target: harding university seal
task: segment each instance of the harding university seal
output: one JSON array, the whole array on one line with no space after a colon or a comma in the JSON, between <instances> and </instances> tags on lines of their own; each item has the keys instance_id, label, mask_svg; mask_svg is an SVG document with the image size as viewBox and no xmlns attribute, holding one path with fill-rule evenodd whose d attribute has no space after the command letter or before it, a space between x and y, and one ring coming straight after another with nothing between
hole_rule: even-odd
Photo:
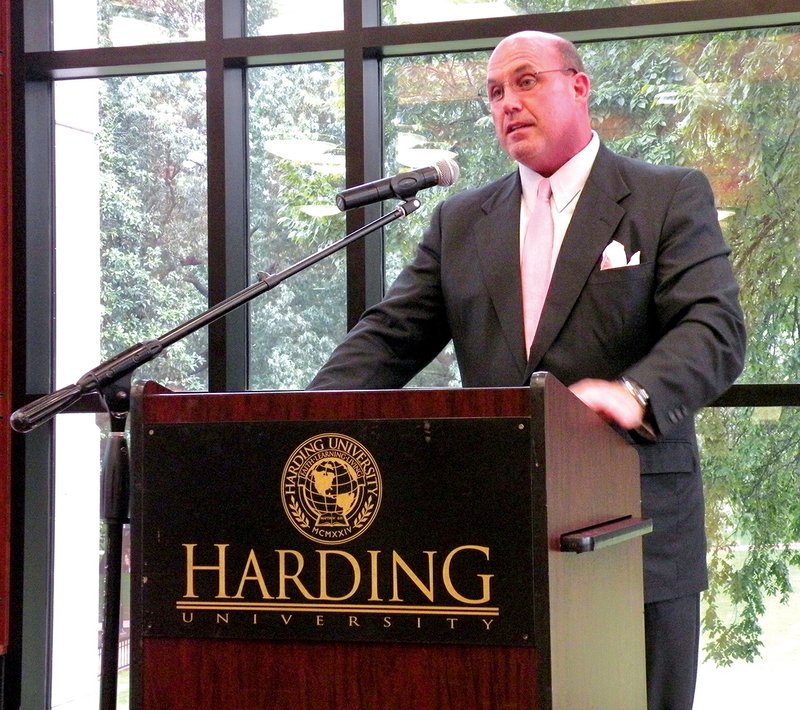
<instances>
[{"instance_id":1,"label":"harding university seal","mask_svg":"<svg viewBox=\"0 0 800 710\"><path fill-rule=\"evenodd\" d=\"M340 544L355 538L364 532L374 520L381 502L382 484L379 469L371 453L355 439L341 434L326 433L309 438L297 447L284 466L281 484L283 506L289 519L298 531L311 540L325 544Z\"/></svg>"}]
</instances>

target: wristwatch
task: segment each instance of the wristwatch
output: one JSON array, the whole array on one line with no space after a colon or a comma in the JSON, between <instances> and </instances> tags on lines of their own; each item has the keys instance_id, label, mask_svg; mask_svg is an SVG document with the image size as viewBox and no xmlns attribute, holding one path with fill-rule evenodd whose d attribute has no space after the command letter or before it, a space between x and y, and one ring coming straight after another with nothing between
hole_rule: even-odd
<instances>
[{"instance_id":1,"label":"wristwatch","mask_svg":"<svg viewBox=\"0 0 800 710\"><path fill-rule=\"evenodd\" d=\"M625 388L630 395L635 398L642 408L643 410L647 411L649 404L649 396L646 390L636 382L628 378L623 376L619 381Z\"/></svg>"},{"instance_id":2,"label":"wristwatch","mask_svg":"<svg viewBox=\"0 0 800 710\"><path fill-rule=\"evenodd\" d=\"M623 376L618 380L630 395L637 401L642 408L643 413L642 424L634 430L639 435L648 440L655 440L656 436L655 429L655 425L649 405L650 401L649 395L645 389L635 381Z\"/></svg>"}]
</instances>

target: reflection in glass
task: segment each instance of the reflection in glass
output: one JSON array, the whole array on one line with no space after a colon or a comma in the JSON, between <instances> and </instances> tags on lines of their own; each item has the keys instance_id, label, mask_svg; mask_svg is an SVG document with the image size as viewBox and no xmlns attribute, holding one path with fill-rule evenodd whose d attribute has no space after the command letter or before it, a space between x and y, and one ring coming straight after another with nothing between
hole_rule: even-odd
<instances>
[{"instance_id":1,"label":"reflection in glass","mask_svg":"<svg viewBox=\"0 0 800 710\"><path fill-rule=\"evenodd\" d=\"M407 219L389 226L386 231L386 272L387 284L394 280L402 265L412 257L420 234L436 203L448 195L466 188L479 186L508 172L512 164L496 143L490 114L483 98L487 52L466 54L440 55L388 59L383 62L385 106L385 174L390 175L400 171L432 164L441 156L453 158L459 164L460 176L457 184L445 191L439 188L428 190L417 195L424 207Z\"/></svg>"},{"instance_id":2,"label":"reflection in glass","mask_svg":"<svg viewBox=\"0 0 800 710\"><path fill-rule=\"evenodd\" d=\"M382 24L387 25L466 20L528 14L583 10L657 4L667 2L691 2L695 0L382 0Z\"/></svg>"},{"instance_id":3,"label":"reflection in glass","mask_svg":"<svg viewBox=\"0 0 800 710\"><path fill-rule=\"evenodd\" d=\"M247 0L247 34L269 36L283 34L294 34L341 30L343 26L343 4L345 0L274 0L267 2L260 0Z\"/></svg>"},{"instance_id":4,"label":"reflection in glass","mask_svg":"<svg viewBox=\"0 0 800 710\"><path fill-rule=\"evenodd\" d=\"M335 206L335 194L344 187L344 133L342 65L333 63L254 68L248 71L249 125L249 220L251 282L255 280L258 272L277 273L344 236L344 217ZM345 334L345 275L343 251L296 275L250 304L250 389L303 388Z\"/></svg>"},{"instance_id":5,"label":"reflection in glass","mask_svg":"<svg viewBox=\"0 0 800 710\"><path fill-rule=\"evenodd\" d=\"M117 47L205 39L205 0L186 0L182 2L165 0L53 0L54 24L54 48L60 50L99 47Z\"/></svg>"}]
</instances>

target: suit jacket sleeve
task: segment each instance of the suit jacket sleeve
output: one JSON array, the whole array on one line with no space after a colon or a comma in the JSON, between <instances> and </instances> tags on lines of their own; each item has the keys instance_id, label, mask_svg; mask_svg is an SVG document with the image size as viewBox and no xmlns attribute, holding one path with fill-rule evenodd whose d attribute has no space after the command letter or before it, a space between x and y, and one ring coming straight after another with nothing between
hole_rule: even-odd
<instances>
[{"instance_id":1,"label":"suit jacket sleeve","mask_svg":"<svg viewBox=\"0 0 800 710\"><path fill-rule=\"evenodd\" d=\"M624 373L644 386L650 395L654 420L659 432L667 433L684 419L712 401L726 390L742 370L745 347L743 316L738 301L738 287L728 258L729 250L720 232L712 191L704 175L694 170L686 173L677 185L664 219L654 275L653 303L654 323L657 340L647 354L628 368Z\"/></svg>"},{"instance_id":2,"label":"suit jacket sleeve","mask_svg":"<svg viewBox=\"0 0 800 710\"><path fill-rule=\"evenodd\" d=\"M435 210L425 237L418 246L415 258L400 274L381 302L367 310L310 383L308 389L377 389L402 387L434 358L449 341L451 337L441 297L439 240L431 236L439 232L440 204Z\"/></svg>"},{"instance_id":3,"label":"suit jacket sleeve","mask_svg":"<svg viewBox=\"0 0 800 710\"><path fill-rule=\"evenodd\" d=\"M692 415L726 390L742 370L745 347L743 316L738 301L738 288L729 259L730 250L722 235L710 185L702 172L685 168L659 167L616 156L602 146L562 245L532 351L529 370L548 370L567 385L587 377L612 380L626 374L649 391L656 428L663 437L675 433L684 438ZM640 252L640 265L602 270L600 266L602 252L613 239L623 245L627 256Z\"/></svg>"}]
</instances>

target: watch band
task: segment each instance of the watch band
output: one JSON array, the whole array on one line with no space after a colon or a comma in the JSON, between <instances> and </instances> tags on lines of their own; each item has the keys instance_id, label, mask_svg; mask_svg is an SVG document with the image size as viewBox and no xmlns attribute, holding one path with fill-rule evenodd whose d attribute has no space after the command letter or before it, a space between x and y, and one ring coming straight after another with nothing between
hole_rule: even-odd
<instances>
[{"instance_id":1,"label":"watch band","mask_svg":"<svg viewBox=\"0 0 800 710\"><path fill-rule=\"evenodd\" d=\"M647 411L649 404L649 396L646 390L633 380L623 376L619 381L633 398L634 397L643 409Z\"/></svg>"}]
</instances>

